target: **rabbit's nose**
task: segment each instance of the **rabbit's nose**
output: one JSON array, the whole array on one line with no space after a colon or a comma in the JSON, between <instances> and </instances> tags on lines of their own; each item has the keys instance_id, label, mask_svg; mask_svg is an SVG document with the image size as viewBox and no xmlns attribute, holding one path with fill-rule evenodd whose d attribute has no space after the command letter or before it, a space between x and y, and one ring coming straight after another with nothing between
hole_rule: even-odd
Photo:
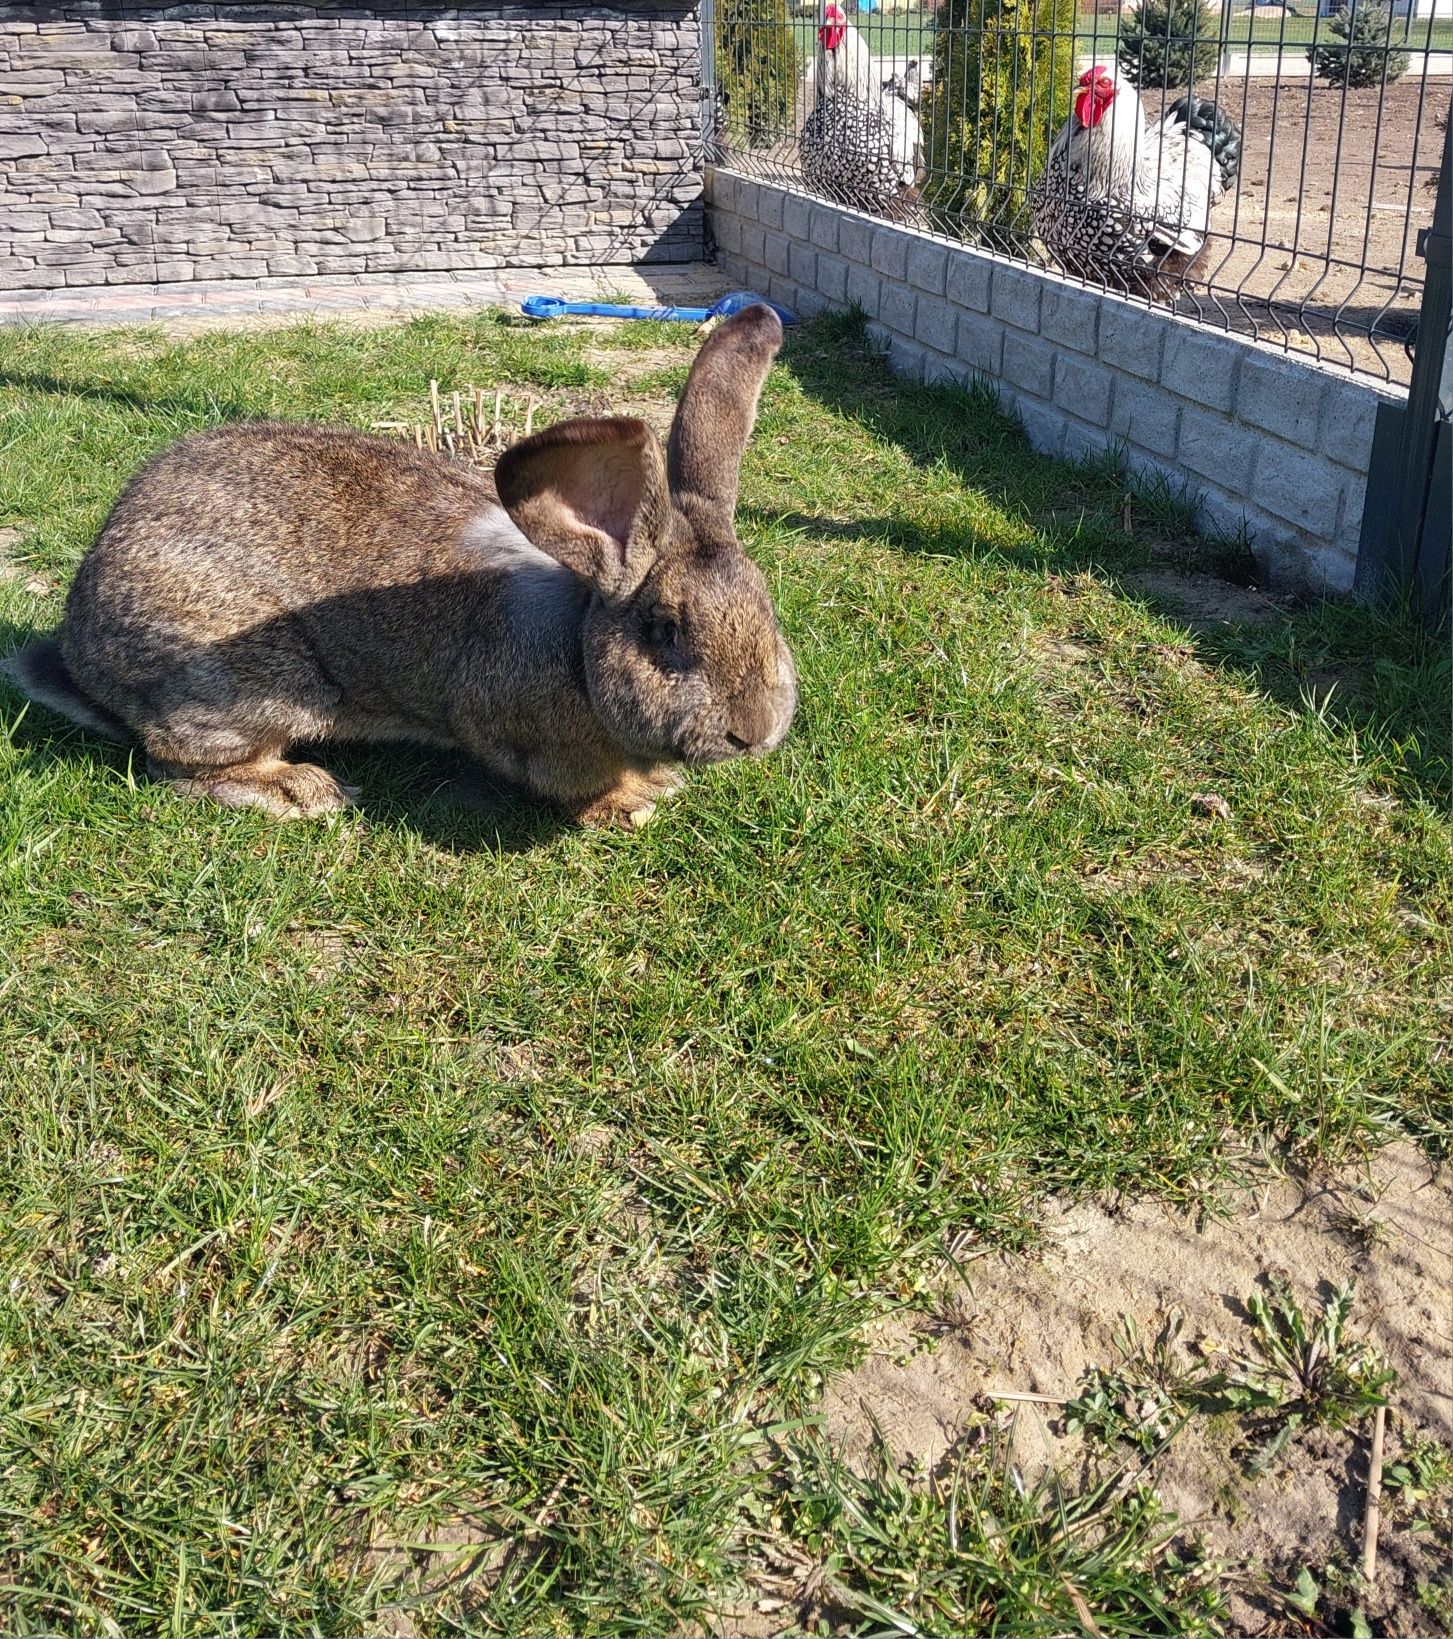
<instances>
[{"instance_id":1,"label":"rabbit's nose","mask_svg":"<svg viewBox=\"0 0 1453 1639\"><path fill-rule=\"evenodd\" d=\"M722 731L723 739L737 753L761 754L774 748L785 736L795 711L796 699L795 671L789 651L779 640L773 664L769 667L770 678L750 683L732 699Z\"/></svg>"},{"instance_id":2,"label":"rabbit's nose","mask_svg":"<svg viewBox=\"0 0 1453 1639\"><path fill-rule=\"evenodd\" d=\"M770 737L775 725L776 715L768 701L739 702L731 713L730 726L724 729L724 738L738 751L751 751L757 749Z\"/></svg>"}]
</instances>

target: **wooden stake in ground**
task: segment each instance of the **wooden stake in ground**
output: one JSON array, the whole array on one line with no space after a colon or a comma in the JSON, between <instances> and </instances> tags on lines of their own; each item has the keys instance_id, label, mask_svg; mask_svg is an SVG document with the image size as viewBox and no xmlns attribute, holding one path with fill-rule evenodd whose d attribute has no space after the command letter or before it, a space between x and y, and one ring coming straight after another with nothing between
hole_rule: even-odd
<instances>
[{"instance_id":1,"label":"wooden stake in ground","mask_svg":"<svg viewBox=\"0 0 1453 1639\"><path fill-rule=\"evenodd\" d=\"M1370 1589L1375 1576L1378 1534L1380 1525L1380 1493L1382 1474L1386 1406L1379 1405L1375 1414L1363 1531L1362 1576Z\"/></svg>"}]
</instances>

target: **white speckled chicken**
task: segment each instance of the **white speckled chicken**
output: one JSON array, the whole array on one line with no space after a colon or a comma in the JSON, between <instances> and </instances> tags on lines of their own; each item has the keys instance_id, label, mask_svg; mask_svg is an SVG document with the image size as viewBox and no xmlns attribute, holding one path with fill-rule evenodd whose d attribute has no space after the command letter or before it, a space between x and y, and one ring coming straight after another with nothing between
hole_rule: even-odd
<instances>
[{"instance_id":1,"label":"white speckled chicken","mask_svg":"<svg viewBox=\"0 0 1453 1639\"><path fill-rule=\"evenodd\" d=\"M798 137L799 155L803 178L816 193L856 209L897 218L911 214L917 203L917 184L922 168L922 133L905 87L880 73L866 44L835 0L828 0L823 12L812 85L812 106Z\"/></svg>"},{"instance_id":2,"label":"white speckled chicken","mask_svg":"<svg viewBox=\"0 0 1453 1639\"><path fill-rule=\"evenodd\" d=\"M1241 129L1215 103L1188 95L1175 101L1159 122L1147 129L1138 95L1114 68L1096 65L1080 76L1071 116L1054 140L1044 169L1029 193L1035 234L1068 273L1170 299L1201 268L1213 209L1237 174L1241 147Z\"/></svg>"}]
</instances>

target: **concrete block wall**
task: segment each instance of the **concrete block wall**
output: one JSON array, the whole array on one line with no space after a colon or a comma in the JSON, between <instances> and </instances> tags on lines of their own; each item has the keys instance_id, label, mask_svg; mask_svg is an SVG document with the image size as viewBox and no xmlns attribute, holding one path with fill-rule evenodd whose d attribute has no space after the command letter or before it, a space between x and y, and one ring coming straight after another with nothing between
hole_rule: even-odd
<instances>
[{"instance_id":1,"label":"concrete block wall","mask_svg":"<svg viewBox=\"0 0 1453 1639\"><path fill-rule=\"evenodd\" d=\"M699 19L689 0L448 6L423 0L147 4L145 0L0 0L0 290L216 278L700 260L703 230L698 142Z\"/></svg>"},{"instance_id":2,"label":"concrete block wall","mask_svg":"<svg viewBox=\"0 0 1453 1639\"><path fill-rule=\"evenodd\" d=\"M707 199L721 267L736 285L759 290L806 315L858 303L895 370L916 380L990 381L1038 451L1073 457L1120 447L1133 467L1199 493L1204 523L1230 534L1244 527L1264 574L1281 585L1345 593L1353 584L1374 422L1383 397L1403 397L1231 335L978 252L719 169L707 172Z\"/></svg>"}]
</instances>

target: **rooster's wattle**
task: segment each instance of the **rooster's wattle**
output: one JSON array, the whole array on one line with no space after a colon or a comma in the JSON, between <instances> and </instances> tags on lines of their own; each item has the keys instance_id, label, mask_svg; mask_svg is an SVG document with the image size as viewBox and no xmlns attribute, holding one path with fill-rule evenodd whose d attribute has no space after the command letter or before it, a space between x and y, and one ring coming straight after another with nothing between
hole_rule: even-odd
<instances>
[{"instance_id":1,"label":"rooster's wattle","mask_svg":"<svg viewBox=\"0 0 1453 1639\"><path fill-rule=\"evenodd\" d=\"M910 91L902 82L882 76L866 44L835 0L828 0L817 35L818 47L812 85L812 106L797 138L802 177L815 192L840 203L875 214L902 217L915 205L922 164L922 138L918 120L910 104Z\"/></svg>"}]
</instances>

